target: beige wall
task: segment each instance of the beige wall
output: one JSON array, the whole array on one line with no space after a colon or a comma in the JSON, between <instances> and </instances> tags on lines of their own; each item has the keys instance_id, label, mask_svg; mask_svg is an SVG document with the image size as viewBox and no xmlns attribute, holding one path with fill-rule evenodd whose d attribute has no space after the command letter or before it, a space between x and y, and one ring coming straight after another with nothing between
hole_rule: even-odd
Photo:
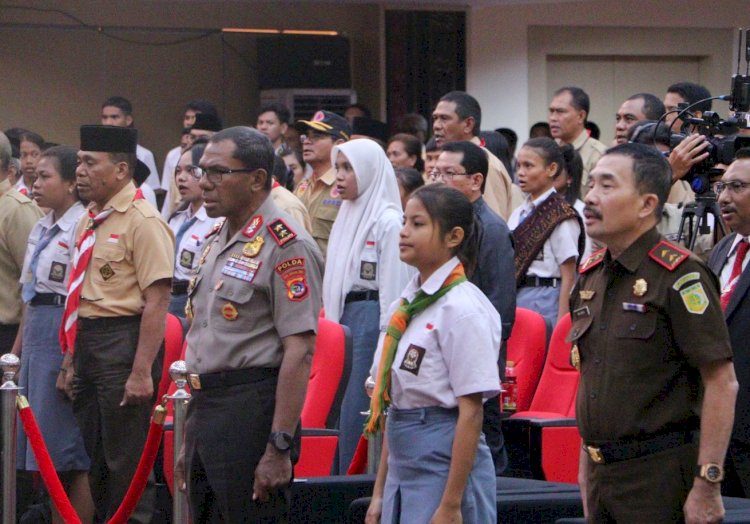
<instances>
[{"instance_id":1,"label":"beige wall","mask_svg":"<svg viewBox=\"0 0 750 524\"><path fill-rule=\"evenodd\" d=\"M259 97L253 66L256 62L255 37L251 35L226 35L225 45L220 34L173 46L143 46L118 41L94 32L72 28L36 28L25 25L16 27L3 27L0 33L0 66L4 72L0 88L0 129L19 126L40 132L47 140L76 145L79 124L98 122L100 104L108 95L119 94L131 100L142 144L154 151L160 169L166 151L178 143L182 108L187 99L208 98L217 104L227 125L252 124ZM361 101L380 113L380 14L377 5L343 6L339 4L283 4L279 2L246 2L135 0L121 1L81 0L47 1L34 2L36 6L64 10L93 25L139 28L169 28L162 31L112 31L116 36L148 42L172 41L198 34L171 30L188 28L209 29L228 27L333 29L350 38L351 45L353 85ZM0 9L0 23L71 25L70 20L58 15Z\"/></svg>"}]
</instances>

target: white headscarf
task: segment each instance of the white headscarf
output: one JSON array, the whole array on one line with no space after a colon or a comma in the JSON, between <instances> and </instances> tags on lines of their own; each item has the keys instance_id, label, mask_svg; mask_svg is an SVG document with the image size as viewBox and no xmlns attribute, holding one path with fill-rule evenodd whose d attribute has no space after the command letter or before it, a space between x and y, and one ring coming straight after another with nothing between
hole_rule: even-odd
<instances>
[{"instance_id":1,"label":"white headscarf","mask_svg":"<svg viewBox=\"0 0 750 524\"><path fill-rule=\"evenodd\" d=\"M367 239L378 220L392 213L399 221L402 215L400 196L394 170L383 149L375 142L369 139L356 139L333 147L331 154L332 163L335 164L339 152L344 154L353 168L356 178L358 195L356 199L343 201L331 232L327 249L327 256L323 287L323 300L326 318L339 322L344 308L346 294L352 289L354 277L359 274L359 264Z\"/></svg>"}]
</instances>

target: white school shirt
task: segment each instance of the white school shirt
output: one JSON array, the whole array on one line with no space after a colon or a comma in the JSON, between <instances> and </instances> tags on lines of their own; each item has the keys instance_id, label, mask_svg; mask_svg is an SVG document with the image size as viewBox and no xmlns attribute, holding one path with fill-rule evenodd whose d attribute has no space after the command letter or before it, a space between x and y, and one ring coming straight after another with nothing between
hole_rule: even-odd
<instances>
[{"instance_id":1,"label":"white school shirt","mask_svg":"<svg viewBox=\"0 0 750 524\"><path fill-rule=\"evenodd\" d=\"M66 296L71 266L70 262L74 253L76 239L75 234L77 223L86 210L81 203L77 202L56 222L60 230L39 255L39 261L37 266L35 292L40 293L55 293ZM50 211L35 224L29 236L21 277L19 281L23 284L32 280L30 270L31 259L36 246L47 231L55 225L52 211Z\"/></svg>"},{"instance_id":2,"label":"white school shirt","mask_svg":"<svg viewBox=\"0 0 750 524\"><path fill-rule=\"evenodd\" d=\"M145 182L148 183L151 188L157 188L161 187L158 170L157 169L154 156L152 152L146 148L140 145L137 145L136 152L136 157L140 160L150 169L150 173Z\"/></svg>"},{"instance_id":3,"label":"white school shirt","mask_svg":"<svg viewBox=\"0 0 750 524\"><path fill-rule=\"evenodd\" d=\"M192 277L197 266L202 252L205 246L206 236L213 228L219 218L211 218L207 216L204 206L201 206L194 216L198 218L196 222L186 230L181 239L180 244L176 246L174 280L188 280ZM170 220L169 225L175 235L175 240L180 227L187 221L193 218L189 206L185 210L176 212Z\"/></svg>"},{"instance_id":4,"label":"white school shirt","mask_svg":"<svg viewBox=\"0 0 750 524\"><path fill-rule=\"evenodd\" d=\"M173 206L172 184L175 177L175 170L182 153L182 146L177 146L169 151L165 158L161 182L161 188L165 190L164 203L161 212L163 219L168 220L171 215Z\"/></svg>"},{"instance_id":5,"label":"white school shirt","mask_svg":"<svg viewBox=\"0 0 750 524\"><path fill-rule=\"evenodd\" d=\"M33 199L31 189L25 185L24 181L21 175L16 183L15 188L18 192L31 199Z\"/></svg>"},{"instance_id":6,"label":"white school shirt","mask_svg":"<svg viewBox=\"0 0 750 524\"><path fill-rule=\"evenodd\" d=\"M457 397L481 392L484 399L495 397L500 391L498 360L502 332L500 316L484 294L467 280L453 288L445 295L412 318L398 345L391 372L391 406L397 409L409 409L436 406L451 408L458 406ZM419 275L415 275L400 295L411 302L421 288L427 294L435 294L459 262L458 258L454 257L436 271L420 286ZM379 344L375 356L373 372L379 363L383 344ZM390 307L389 318L399 305L398 300Z\"/></svg>"},{"instance_id":7,"label":"white school shirt","mask_svg":"<svg viewBox=\"0 0 750 524\"><path fill-rule=\"evenodd\" d=\"M736 258L738 245L743 239L748 240L748 237L744 237L737 234L730 249L726 260L720 274L720 285L723 293L728 284ZM742 264L742 272L744 272L750 259L750 253L745 258Z\"/></svg>"},{"instance_id":8,"label":"white school shirt","mask_svg":"<svg viewBox=\"0 0 750 524\"><path fill-rule=\"evenodd\" d=\"M526 275L544 278L561 278L560 265L571 257L577 259L579 255L578 248L578 240L580 233L580 226L577 220L569 219L558 224L539 252L527 271ZM535 207L539 206L550 196L557 191L553 187L534 201L528 197L524 204L514 210L508 221L508 226L511 231L515 230L523 219L531 213Z\"/></svg>"}]
</instances>

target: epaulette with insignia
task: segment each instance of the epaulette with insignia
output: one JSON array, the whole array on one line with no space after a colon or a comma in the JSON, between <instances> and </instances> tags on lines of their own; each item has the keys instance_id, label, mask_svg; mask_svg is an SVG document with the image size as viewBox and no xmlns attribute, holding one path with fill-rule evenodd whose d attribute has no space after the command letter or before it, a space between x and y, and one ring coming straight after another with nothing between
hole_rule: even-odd
<instances>
[{"instance_id":1,"label":"epaulette with insignia","mask_svg":"<svg viewBox=\"0 0 750 524\"><path fill-rule=\"evenodd\" d=\"M207 239L216 234L220 231L224 223L225 219L226 218L220 218L214 225L212 229L203 237Z\"/></svg>"},{"instance_id":2,"label":"epaulette with insignia","mask_svg":"<svg viewBox=\"0 0 750 524\"><path fill-rule=\"evenodd\" d=\"M278 245L282 247L297 236L295 232L281 219L277 219L267 226L268 230Z\"/></svg>"},{"instance_id":3,"label":"epaulette with insignia","mask_svg":"<svg viewBox=\"0 0 750 524\"><path fill-rule=\"evenodd\" d=\"M604 259L606 252L606 248L603 248L593 253L580 265L579 269L579 273L582 274L586 272L600 264Z\"/></svg>"},{"instance_id":4,"label":"epaulette with insignia","mask_svg":"<svg viewBox=\"0 0 750 524\"><path fill-rule=\"evenodd\" d=\"M648 256L657 263L670 271L673 271L682 263L689 258L690 252L672 244L665 240L663 240L649 251Z\"/></svg>"}]
</instances>

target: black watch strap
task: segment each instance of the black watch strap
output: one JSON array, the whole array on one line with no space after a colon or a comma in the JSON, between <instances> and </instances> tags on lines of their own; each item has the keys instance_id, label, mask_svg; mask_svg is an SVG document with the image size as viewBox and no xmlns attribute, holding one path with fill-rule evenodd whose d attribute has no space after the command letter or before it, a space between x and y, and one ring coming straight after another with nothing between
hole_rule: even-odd
<instances>
[{"instance_id":1,"label":"black watch strap","mask_svg":"<svg viewBox=\"0 0 750 524\"><path fill-rule=\"evenodd\" d=\"M277 451L282 452L287 452L291 450L293 443L293 437L291 434L281 431L277 432L272 432L269 437L268 441Z\"/></svg>"}]
</instances>

